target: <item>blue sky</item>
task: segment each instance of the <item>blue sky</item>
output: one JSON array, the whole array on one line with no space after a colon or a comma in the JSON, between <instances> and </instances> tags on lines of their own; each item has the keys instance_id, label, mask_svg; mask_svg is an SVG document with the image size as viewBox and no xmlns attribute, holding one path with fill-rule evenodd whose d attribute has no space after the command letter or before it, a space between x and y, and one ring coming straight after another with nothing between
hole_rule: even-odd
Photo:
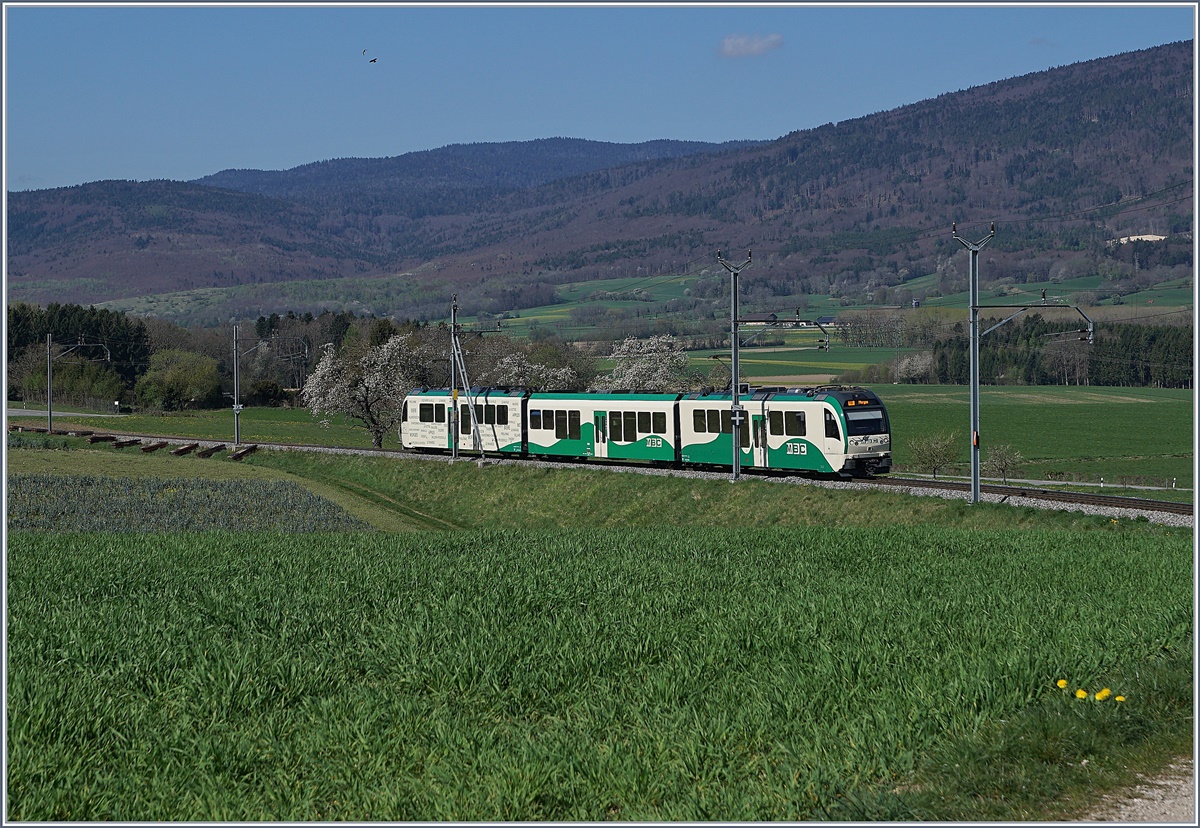
<instances>
[{"instance_id":1,"label":"blue sky","mask_svg":"<svg viewBox=\"0 0 1200 828\"><path fill-rule=\"evenodd\" d=\"M458 143L508 141L560 136L626 143L664 138L712 141L777 138L787 133L894 108L938 95L1061 65L1194 38L1197 14L1192 4L1035 6L1001 5L648 5L430 6L367 4L352 6L43 6L5 4L5 181L7 190L42 189L105 179L193 179L228 168L284 169L329 158L391 156Z\"/></svg>"}]
</instances>

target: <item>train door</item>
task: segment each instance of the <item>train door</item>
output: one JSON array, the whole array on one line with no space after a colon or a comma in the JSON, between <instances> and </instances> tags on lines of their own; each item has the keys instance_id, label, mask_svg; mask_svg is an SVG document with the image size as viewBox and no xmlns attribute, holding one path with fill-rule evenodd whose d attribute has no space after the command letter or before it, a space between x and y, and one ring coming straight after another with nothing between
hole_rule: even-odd
<instances>
[{"instance_id":1,"label":"train door","mask_svg":"<svg viewBox=\"0 0 1200 828\"><path fill-rule=\"evenodd\" d=\"M760 404L753 404L746 407L750 417L750 465L760 468L768 468L767 421L768 414L765 401Z\"/></svg>"},{"instance_id":2,"label":"train door","mask_svg":"<svg viewBox=\"0 0 1200 828\"><path fill-rule=\"evenodd\" d=\"M840 458L845 455L845 446L844 437L839 419L832 408L827 405L823 407L824 432L823 453L832 466L836 469L841 466Z\"/></svg>"},{"instance_id":3,"label":"train door","mask_svg":"<svg viewBox=\"0 0 1200 828\"><path fill-rule=\"evenodd\" d=\"M593 457L604 458L608 457L607 411L597 410L593 411L594 437Z\"/></svg>"}]
</instances>

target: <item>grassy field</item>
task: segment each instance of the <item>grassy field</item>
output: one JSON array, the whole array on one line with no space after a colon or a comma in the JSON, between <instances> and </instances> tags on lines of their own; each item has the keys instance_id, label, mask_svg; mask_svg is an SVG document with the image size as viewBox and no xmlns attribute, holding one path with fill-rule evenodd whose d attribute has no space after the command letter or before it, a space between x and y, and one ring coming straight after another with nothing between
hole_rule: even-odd
<instances>
[{"instance_id":1,"label":"grassy field","mask_svg":"<svg viewBox=\"0 0 1200 828\"><path fill-rule=\"evenodd\" d=\"M965 501L918 498L885 492L870 492L851 497L825 488L749 478L736 488L721 480L660 477L584 468L563 471L503 463L481 466L471 461L452 464L431 460L263 450L239 462L94 448L75 438L70 450L9 450L7 473L10 479L20 475L56 475L251 483L285 480L333 502L355 518L384 531L471 530L491 528L544 530L652 526L855 526L937 524L983 530L1054 527L1072 530L1109 527L1108 518L1063 511L1019 510L983 503L970 506ZM93 526L90 517L75 525L67 513L57 525L65 531Z\"/></svg>"},{"instance_id":2,"label":"grassy field","mask_svg":"<svg viewBox=\"0 0 1200 828\"><path fill-rule=\"evenodd\" d=\"M252 443L258 441L292 444L311 444L350 448L372 448L371 440L367 431L348 418L334 417L327 429L306 409L247 407L241 411L239 427L242 443ZM235 425L232 409L223 409L155 414L135 414L118 416L77 416L55 413L53 422L56 432L74 428L104 431L168 435L200 440L233 442ZM9 424L38 428L46 427L46 415L38 415L9 417ZM384 448L400 448L397 433L385 435Z\"/></svg>"},{"instance_id":3,"label":"grassy field","mask_svg":"<svg viewBox=\"0 0 1200 828\"><path fill-rule=\"evenodd\" d=\"M697 272L673 276L632 277L561 284L556 290L560 303L518 310L519 315L502 322L504 329L516 336L527 336L532 323L552 327L564 337L589 339L594 326L574 323L571 318L572 310L585 307L643 312L654 305L685 297L688 286L703 276ZM1188 279L1168 281L1121 297L1117 305L1109 297L1087 311L1096 318L1119 320L1125 311L1131 316L1155 310L1192 307L1195 295ZM981 300L989 303L1018 305L1024 302L1039 303L1043 287L1051 301L1069 305L1077 295L1099 290L1105 280L1098 275L1053 282L988 286L981 291ZM805 304L804 317L811 318L858 310L880 310L878 305L842 305L840 298L811 295L803 297ZM964 292L926 299L923 306L962 309L964 321L969 301L968 293ZM902 286L916 293L935 289L939 274L927 274L909 280ZM783 316L793 312L792 298L783 297L778 300L781 307L766 308ZM632 297L636 292L646 301L613 297ZM757 309L743 308L747 313Z\"/></svg>"},{"instance_id":4,"label":"grassy field","mask_svg":"<svg viewBox=\"0 0 1200 828\"><path fill-rule=\"evenodd\" d=\"M1144 483L1190 489L1194 487L1193 396L1190 390L1051 386L1047 387L984 387L980 389L980 431L983 456L989 445L1011 445L1028 461L1019 476L1040 480L1052 475L1093 482L1104 478L1107 486L1119 488L1125 483ZM911 465L911 438L935 432L956 433L962 440L960 473L969 473L969 441L970 403L968 388L957 386L921 386L895 385L874 388L887 405L893 429L893 450L897 464Z\"/></svg>"},{"instance_id":5,"label":"grassy field","mask_svg":"<svg viewBox=\"0 0 1200 828\"><path fill-rule=\"evenodd\" d=\"M819 331L789 332L789 344L781 346L745 347L739 349L739 368L744 380L756 384L784 384L809 385L826 384L844 371L857 370L911 352L911 349L878 348L835 348L830 351L817 350L816 341L821 335ZM714 355L728 368L730 362L729 349L689 351L689 360L692 367L704 372L712 368Z\"/></svg>"},{"instance_id":6,"label":"grassy field","mask_svg":"<svg viewBox=\"0 0 1200 828\"><path fill-rule=\"evenodd\" d=\"M238 463L106 451L63 440L64 450L9 449L7 475L115 476L145 482L125 487L152 512L161 480L200 477L230 496L210 500L215 519L235 527L247 508L266 508L243 487L283 479L335 501L345 512L390 532L239 532L78 531L63 517L54 532L14 530L14 510L35 510L41 493L9 499L8 559L9 818L15 820L749 820L862 819L1019 820L1071 815L1063 808L1191 746L1192 533L1128 520L871 492L855 494L762 481L723 482L605 472L264 451ZM71 489L80 516L110 509L102 488Z\"/></svg>"}]
</instances>

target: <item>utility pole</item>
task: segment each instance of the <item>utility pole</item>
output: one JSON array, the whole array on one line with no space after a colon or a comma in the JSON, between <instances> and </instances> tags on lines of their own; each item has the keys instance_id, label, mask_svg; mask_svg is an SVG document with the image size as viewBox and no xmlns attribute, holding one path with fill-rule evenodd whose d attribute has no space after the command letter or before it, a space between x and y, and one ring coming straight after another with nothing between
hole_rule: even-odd
<instances>
[{"instance_id":1,"label":"utility pole","mask_svg":"<svg viewBox=\"0 0 1200 828\"><path fill-rule=\"evenodd\" d=\"M235 449L240 443L240 415L242 408L240 401L240 354L238 341L239 327L236 323L233 328L233 355L234 393L233 408L235 428L234 444Z\"/></svg>"},{"instance_id":2,"label":"utility pole","mask_svg":"<svg viewBox=\"0 0 1200 828\"><path fill-rule=\"evenodd\" d=\"M52 334L48 333L46 340L47 374L47 433L52 435L52 413L53 409L52 400L53 393L52 386Z\"/></svg>"},{"instance_id":3,"label":"utility pole","mask_svg":"<svg viewBox=\"0 0 1200 828\"><path fill-rule=\"evenodd\" d=\"M451 341L450 379L452 399L448 420L451 436L452 461L457 461L459 444L459 430L457 426L458 408L457 357L459 345L458 340L458 311L457 294L453 294L452 298L451 315Z\"/></svg>"},{"instance_id":4,"label":"utility pole","mask_svg":"<svg viewBox=\"0 0 1200 828\"><path fill-rule=\"evenodd\" d=\"M452 460L458 459L459 437L460 428L454 427L458 419L457 411L458 387L460 378L464 388L464 394L467 400L468 414L470 418L473 447L480 453L480 463L484 457L484 449L481 440L481 431L468 373L466 369L465 355L460 337L461 327L458 322L458 311L457 294L452 295L451 317L451 375L452 405L456 412L448 419L453 432L452 443ZM499 332L499 325L494 329L483 330L479 329L472 332L479 336L486 332Z\"/></svg>"},{"instance_id":5,"label":"utility pole","mask_svg":"<svg viewBox=\"0 0 1200 828\"><path fill-rule=\"evenodd\" d=\"M233 406L235 430L234 439L235 448L240 445L240 414L243 408L240 402L240 357L252 352L265 344L267 340L261 340L254 346L248 349L244 354L239 351L239 325L233 324L233 355L234 397Z\"/></svg>"},{"instance_id":6,"label":"utility pole","mask_svg":"<svg viewBox=\"0 0 1200 828\"><path fill-rule=\"evenodd\" d=\"M740 478L740 428L745 416L744 408L740 405L739 396L740 387L739 354L738 280L740 271L751 265L751 251L747 252L747 259L739 265L732 265L723 259L719 249L717 255L718 262L731 274L731 387L732 395L731 414L732 448L732 475L731 482L737 482Z\"/></svg>"},{"instance_id":7,"label":"utility pole","mask_svg":"<svg viewBox=\"0 0 1200 828\"><path fill-rule=\"evenodd\" d=\"M952 223L952 236L970 252L969 290L970 294L969 326L970 382L971 479L970 504L978 503L980 499L980 446L979 423L979 292L978 253L995 236L995 223L992 222L989 234L976 243L968 242L957 235L956 223Z\"/></svg>"}]
</instances>

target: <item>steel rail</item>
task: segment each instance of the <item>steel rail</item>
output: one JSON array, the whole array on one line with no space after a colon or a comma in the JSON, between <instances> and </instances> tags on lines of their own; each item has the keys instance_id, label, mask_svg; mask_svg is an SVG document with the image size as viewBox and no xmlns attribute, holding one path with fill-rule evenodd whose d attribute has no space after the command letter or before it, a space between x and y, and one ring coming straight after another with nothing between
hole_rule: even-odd
<instances>
[{"instance_id":1,"label":"steel rail","mask_svg":"<svg viewBox=\"0 0 1200 828\"><path fill-rule=\"evenodd\" d=\"M1023 497L1081 505L1090 505L1187 515L1194 515L1194 504L1177 502L1054 490L1029 487L1019 487L987 484L981 486L981 491L990 494L1001 495L1003 500L1009 497ZM918 479L873 477L864 479L868 483L919 489L923 488L959 491L970 491L970 485L962 482Z\"/></svg>"}]
</instances>

